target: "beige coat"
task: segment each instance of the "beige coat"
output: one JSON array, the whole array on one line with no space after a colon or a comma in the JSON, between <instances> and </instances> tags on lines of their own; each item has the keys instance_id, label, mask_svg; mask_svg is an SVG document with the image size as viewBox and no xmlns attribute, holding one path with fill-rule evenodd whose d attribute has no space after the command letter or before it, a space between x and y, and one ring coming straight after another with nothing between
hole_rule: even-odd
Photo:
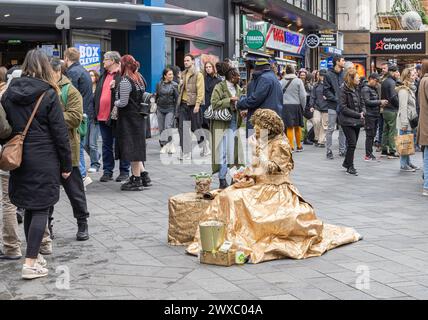
<instances>
[{"instance_id":1,"label":"beige coat","mask_svg":"<svg viewBox=\"0 0 428 320\"><path fill-rule=\"evenodd\" d=\"M422 146L428 146L428 74L425 74L420 83L419 90L420 113L419 118L419 123L417 133L417 143Z\"/></svg>"}]
</instances>

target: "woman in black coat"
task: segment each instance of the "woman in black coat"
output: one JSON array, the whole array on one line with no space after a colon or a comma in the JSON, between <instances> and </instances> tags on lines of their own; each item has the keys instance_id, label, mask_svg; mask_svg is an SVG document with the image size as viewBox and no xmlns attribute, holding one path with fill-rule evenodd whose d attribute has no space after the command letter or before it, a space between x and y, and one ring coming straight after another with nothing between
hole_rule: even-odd
<instances>
[{"instance_id":1,"label":"woman in black coat","mask_svg":"<svg viewBox=\"0 0 428 320\"><path fill-rule=\"evenodd\" d=\"M41 50L30 50L27 55L22 67L23 71L21 78L17 78L12 81L3 96L1 102L7 114L7 119L12 127L12 136L24 131L24 129L39 98L44 94L41 103L24 141L22 163L20 167L10 172L9 193L10 200L15 206L25 209L24 227L27 243L26 257L21 276L25 279L32 279L47 276L46 262L39 254L40 246L47 223L50 210L59 200L61 174L63 179L69 178L72 169L72 162L68 131L64 119L58 95L59 91L47 56Z\"/></svg>"},{"instance_id":2,"label":"woman in black coat","mask_svg":"<svg viewBox=\"0 0 428 320\"><path fill-rule=\"evenodd\" d=\"M117 120L117 141L118 148L116 157L122 160L130 161L131 165L132 175L127 183L122 184L121 191L142 191L144 187L150 186L150 178L142 163L146 161L146 122L143 115L140 112L140 104L145 88L145 84L143 78L137 71L139 64L131 55L126 55L121 58L121 75L122 77L116 97L115 105L118 109Z\"/></svg>"},{"instance_id":3,"label":"woman in black coat","mask_svg":"<svg viewBox=\"0 0 428 320\"><path fill-rule=\"evenodd\" d=\"M345 76L345 80L341 92L341 103L339 117L339 123L343 128L344 133L346 137L348 147L343 165L343 167L347 169L347 173L353 175L358 175L358 173L354 166L354 156L360 131L360 128L364 126L365 112L365 107L359 90L360 78L358 74L354 68L349 68Z\"/></svg>"}]
</instances>

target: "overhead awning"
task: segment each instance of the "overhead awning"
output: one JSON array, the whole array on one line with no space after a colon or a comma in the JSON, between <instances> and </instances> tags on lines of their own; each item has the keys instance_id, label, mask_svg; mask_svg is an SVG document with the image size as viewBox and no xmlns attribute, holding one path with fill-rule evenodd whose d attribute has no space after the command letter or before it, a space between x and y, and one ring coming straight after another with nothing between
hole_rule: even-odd
<instances>
[{"instance_id":1,"label":"overhead awning","mask_svg":"<svg viewBox=\"0 0 428 320\"><path fill-rule=\"evenodd\" d=\"M313 31L327 29L337 29L337 26L332 22L323 19L313 14L283 0L233 0L234 3L239 4L256 12L260 12L262 14L276 18L280 21L285 21L294 23L308 31Z\"/></svg>"},{"instance_id":2,"label":"overhead awning","mask_svg":"<svg viewBox=\"0 0 428 320\"><path fill-rule=\"evenodd\" d=\"M188 23L208 16L207 12L195 11L181 9L145 6L140 4L122 3L115 3L100 1L76 1L72 0L66 1L44 0L0 0L0 25L9 26L47 26L56 27L56 23L58 19L64 12L64 8L69 11L70 28L123 29L133 30L140 25L146 25L154 23L160 23L168 25L179 25Z\"/></svg>"}]
</instances>

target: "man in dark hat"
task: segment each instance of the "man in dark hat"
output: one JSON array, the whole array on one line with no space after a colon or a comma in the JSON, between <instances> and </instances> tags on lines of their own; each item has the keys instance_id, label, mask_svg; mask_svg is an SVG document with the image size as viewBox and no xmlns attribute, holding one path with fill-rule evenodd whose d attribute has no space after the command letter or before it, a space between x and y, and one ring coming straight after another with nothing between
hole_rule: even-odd
<instances>
[{"instance_id":1,"label":"man in dark hat","mask_svg":"<svg viewBox=\"0 0 428 320\"><path fill-rule=\"evenodd\" d=\"M248 130L253 128L250 122L250 118L257 109L264 108L274 110L280 117L282 113L282 102L283 96L281 86L275 74L272 70L270 62L266 59L257 59L255 66L255 70L248 88L248 94L240 100L237 104L238 109L242 110L248 110L247 123L247 136L248 134Z\"/></svg>"},{"instance_id":2,"label":"man in dark hat","mask_svg":"<svg viewBox=\"0 0 428 320\"><path fill-rule=\"evenodd\" d=\"M397 132L396 125L396 121L399 107L398 96L396 89L396 84L400 77L400 73L396 65L390 65L388 69L388 73L385 79L382 84L381 89L381 99L389 101L385 107L383 113L383 121L384 119L382 142L382 156L388 157L390 159L395 159L399 158L396 152L395 139Z\"/></svg>"}]
</instances>

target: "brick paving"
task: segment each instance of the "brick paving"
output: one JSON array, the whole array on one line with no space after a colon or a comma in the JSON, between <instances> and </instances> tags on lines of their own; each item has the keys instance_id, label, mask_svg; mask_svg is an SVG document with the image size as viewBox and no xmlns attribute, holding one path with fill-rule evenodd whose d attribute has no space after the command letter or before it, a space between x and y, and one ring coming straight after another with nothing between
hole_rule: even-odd
<instances>
[{"instance_id":1,"label":"brick paving","mask_svg":"<svg viewBox=\"0 0 428 320\"><path fill-rule=\"evenodd\" d=\"M125 193L120 191L120 184L113 182L103 184L98 181L99 174L92 176L96 182L89 186L87 194L90 213L90 241L79 243L75 241L75 223L69 203L64 193L55 209L55 227L54 254L47 258L51 274L46 278L27 282L20 279L21 264L16 262L0 262L0 299L239 299L261 299L284 300L309 299L428 299L428 198L423 198L421 173L400 173L398 160L384 160L379 163L362 162L364 134L357 152L356 166L360 173L358 177L347 176L341 168L341 157L331 161L325 159L324 151L308 146L303 154L295 154L296 167L292 179L305 198L314 205L318 216L325 222L355 227L364 237L363 241L333 250L321 257L301 261L281 260L255 265L236 266L227 268L199 264L196 258L185 254L183 247L170 247L167 243L168 215L168 198L174 194L193 191L193 183L190 174L211 169L208 165L182 164L163 165L159 157L157 140L149 140L148 168L155 186L140 193ZM70 289L61 289L61 272L66 267L70 273ZM369 275L369 288L357 285L362 271ZM417 165L422 165L422 158L419 152L413 159Z\"/></svg>"}]
</instances>

